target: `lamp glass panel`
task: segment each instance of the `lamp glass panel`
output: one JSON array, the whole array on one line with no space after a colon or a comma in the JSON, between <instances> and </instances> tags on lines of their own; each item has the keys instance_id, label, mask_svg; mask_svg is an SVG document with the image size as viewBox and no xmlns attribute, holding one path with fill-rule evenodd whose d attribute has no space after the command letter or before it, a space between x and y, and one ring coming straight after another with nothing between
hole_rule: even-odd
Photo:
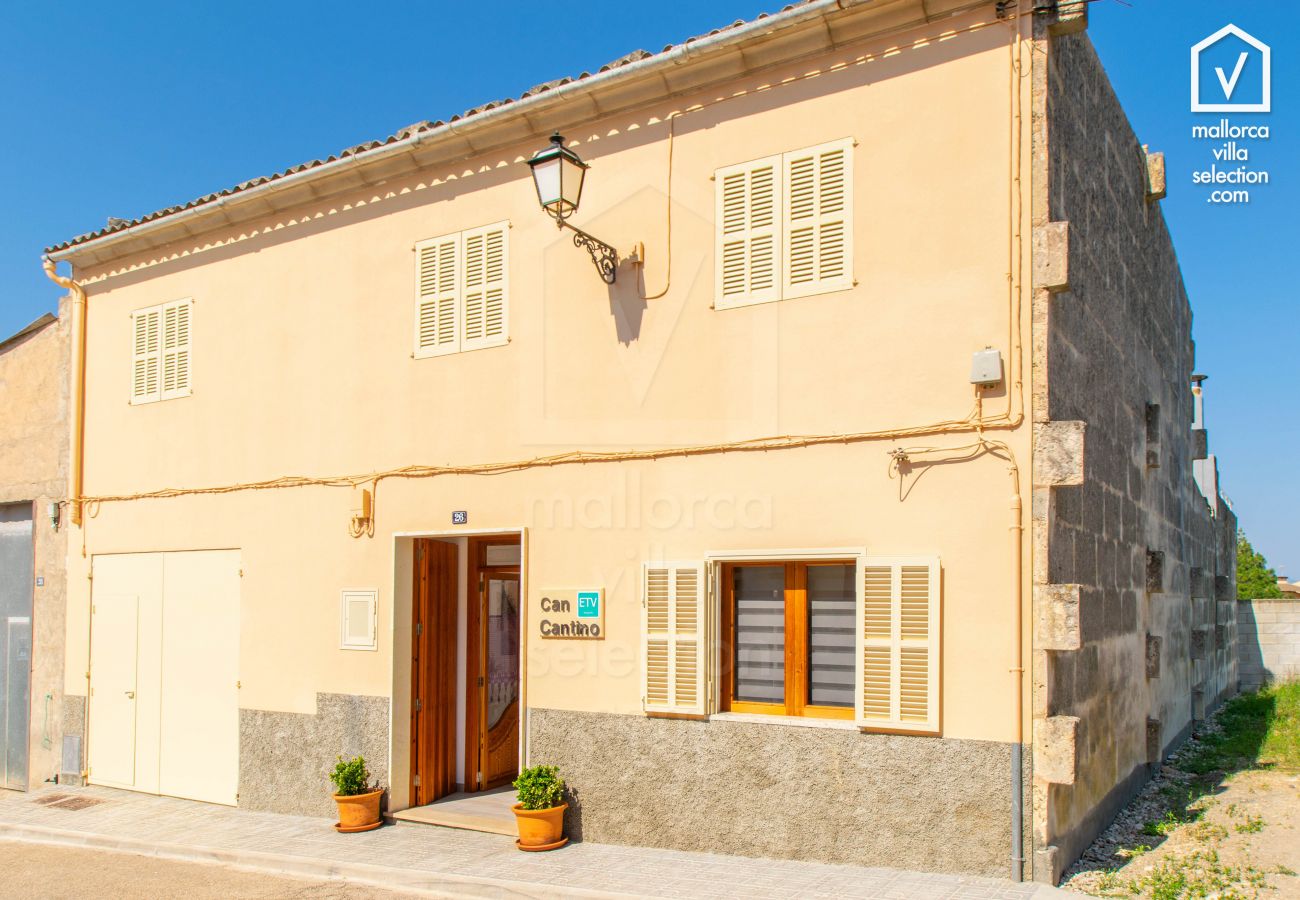
<instances>
[{"instance_id":1,"label":"lamp glass panel","mask_svg":"<svg viewBox=\"0 0 1300 900\"><path fill-rule=\"evenodd\" d=\"M561 159L557 156L532 166L532 171L535 182L540 204L545 207L550 206L561 199Z\"/></svg>"},{"instance_id":2,"label":"lamp glass panel","mask_svg":"<svg viewBox=\"0 0 1300 900\"><path fill-rule=\"evenodd\" d=\"M561 195L564 202L570 209L577 209L580 199L585 171L584 167L566 158L563 162L563 172L561 188Z\"/></svg>"}]
</instances>

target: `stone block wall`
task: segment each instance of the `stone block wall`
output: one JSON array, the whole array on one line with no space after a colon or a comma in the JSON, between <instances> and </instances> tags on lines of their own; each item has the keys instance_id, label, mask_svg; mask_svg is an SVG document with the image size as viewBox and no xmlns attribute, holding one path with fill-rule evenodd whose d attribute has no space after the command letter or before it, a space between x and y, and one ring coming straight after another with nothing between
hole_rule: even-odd
<instances>
[{"instance_id":1,"label":"stone block wall","mask_svg":"<svg viewBox=\"0 0 1300 900\"><path fill-rule=\"evenodd\" d=\"M1255 690L1265 682L1300 677L1300 600L1255 600L1237 603L1238 645L1240 685L1243 690Z\"/></svg>"},{"instance_id":2,"label":"stone block wall","mask_svg":"<svg viewBox=\"0 0 1300 900\"><path fill-rule=\"evenodd\" d=\"M1036 167L1034 186L1034 415L1036 440L1033 500L1034 594L1033 713L1035 717L1034 878L1054 882L1149 776L1153 765L1186 735L1192 723L1236 688L1235 564L1235 518L1224 503L1216 516L1193 482L1192 316L1172 243L1158 203L1164 186L1151 183L1152 160L1135 136L1086 33L1058 34L1045 18L1036 25L1035 42L1046 65L1034 65L1034 131Z\"/></svg>"}]
</instances>

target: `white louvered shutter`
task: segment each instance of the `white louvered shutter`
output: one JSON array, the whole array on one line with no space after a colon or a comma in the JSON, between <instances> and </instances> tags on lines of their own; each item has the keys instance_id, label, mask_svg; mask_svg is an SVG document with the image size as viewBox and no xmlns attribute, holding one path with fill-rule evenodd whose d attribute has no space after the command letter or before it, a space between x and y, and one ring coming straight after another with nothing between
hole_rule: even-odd
<instances>
[{"instance_id":1,"label":"white louvered shutter","mask_svg":"<svg viewBox=\"0 0 1300 900\"><path fill-rule=\"evenodd\" d=\"M704 715L706 702L705 637L705 599L702 563L646 564L644 571L643 668L644 707L646 711L694 715Z\"/></svg>"},{"instance_id":2,"label":"white louvered shutter","mask_svg":"<svg viewBox=\"0 0 1300 900\"><path fill-rule=\"evenodd\" d=\"M132 315L132 378L131 403L136 404L157 401L161 396L161 307L153 307L135 311Z\"/></svg>"},{"instance_id":3,"label":"white louvered shutter","mask_svg":"<svg viewBox=\"0 0 1300 900\"><path fill-rule=\"evenodd\" d=\"M715 308L723 308L780 300L780 286L781 156L773 156L747 163L718 170L715 174L716 212L715 281Z\"/></svg>"},{"instance_id":4,"label":"white louvered shutter","mask_svg":"<svg viewBox=\"0 0 1300 900\"><path fill-rule=\"evenodd\" d=\"M416 247L417 283L415 356L420 357L456 352L460 349L461 335L460 309L461 269L461 234L453 234L418 243Z\"/></svg>"},{"instance_id":5,"label":"white louvered shutter","mask_svg":"<svg viewBox=\"0 0 1300 900\"><path fill-rule=\"evenodd\" d=\"M507 240L508 224L501 223L465 232L462 243L464 262L463 292L462 349L469 350L504 344L507 338Z\"/></svg>"},{"instance_id":6,"label":"white louvered shutter","mask_svg":"<svg viewBox=\"0 0 1300 900\"><path fill-rule=\"evenodd\" d=\"M938 558L868 557L862 565L863 594L857 617L858 648L856 721L859 726L934 733L939 731L939 693L940 567Z\"/></svg>"},{"instance_id":7,"label":"white louvered shutter","mask_svg":"<svg viewBox=\"0 0 1300 900\"><path fill-rule=\"evenodd\" d=\"M782 296L787 299L849 288L852 283L852 140L845 139L783 155L784 193L784 225L782 271Z\"/></svg>"},{"instance_id":8,"label":"white louvered shutter","mask_svg":"<svg viewBox=\"0 0 1300 900\"><path fill-rule=\"evenodd\" d=\"M161 398L166 399L190 395L191 390L190 364L191 324L192 302L185 300L162 306L162 373Z\"/></svg>"}]
</instances>

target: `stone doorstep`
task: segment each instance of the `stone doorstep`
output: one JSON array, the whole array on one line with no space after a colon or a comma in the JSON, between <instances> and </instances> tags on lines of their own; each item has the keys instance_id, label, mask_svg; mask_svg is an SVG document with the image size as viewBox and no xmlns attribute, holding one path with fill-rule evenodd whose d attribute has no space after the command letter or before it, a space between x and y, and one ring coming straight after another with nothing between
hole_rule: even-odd
<instances>
[{"instance_id":1,"label":"stone doorstep","mask_svg":"<svg viewBox=\"0 0 1300 900\"><path fill-rule=\"evenodd\" d=\"M230 850L109 836L40 826L0 823L0 839L141 855L177 861L231 866L238 869L278 875L334 880L405 891L435 897L520 897L541 900L562 900L567 897L600 898L638 897L643 895L497 878L480 877L321 859L296 855L246 850Z\"/></svg>"}]
</instances>

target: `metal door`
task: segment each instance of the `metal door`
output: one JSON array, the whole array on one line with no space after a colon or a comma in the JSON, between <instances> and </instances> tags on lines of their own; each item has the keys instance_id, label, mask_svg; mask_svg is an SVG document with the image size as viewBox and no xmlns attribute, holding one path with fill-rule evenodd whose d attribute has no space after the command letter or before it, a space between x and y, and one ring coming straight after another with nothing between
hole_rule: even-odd
<instances>
[{"instance_id":1,"label":"metal door","mask_svg":"<svg viewBox=\"0 0 1300 900\"><path fill-rule=\"evenodd\" d=\"M0 786L18 790L27 790L29 741L32 595L34 579L33 562L32 505L24 503L0 505Z\"/></svg>"}]
</instances>

